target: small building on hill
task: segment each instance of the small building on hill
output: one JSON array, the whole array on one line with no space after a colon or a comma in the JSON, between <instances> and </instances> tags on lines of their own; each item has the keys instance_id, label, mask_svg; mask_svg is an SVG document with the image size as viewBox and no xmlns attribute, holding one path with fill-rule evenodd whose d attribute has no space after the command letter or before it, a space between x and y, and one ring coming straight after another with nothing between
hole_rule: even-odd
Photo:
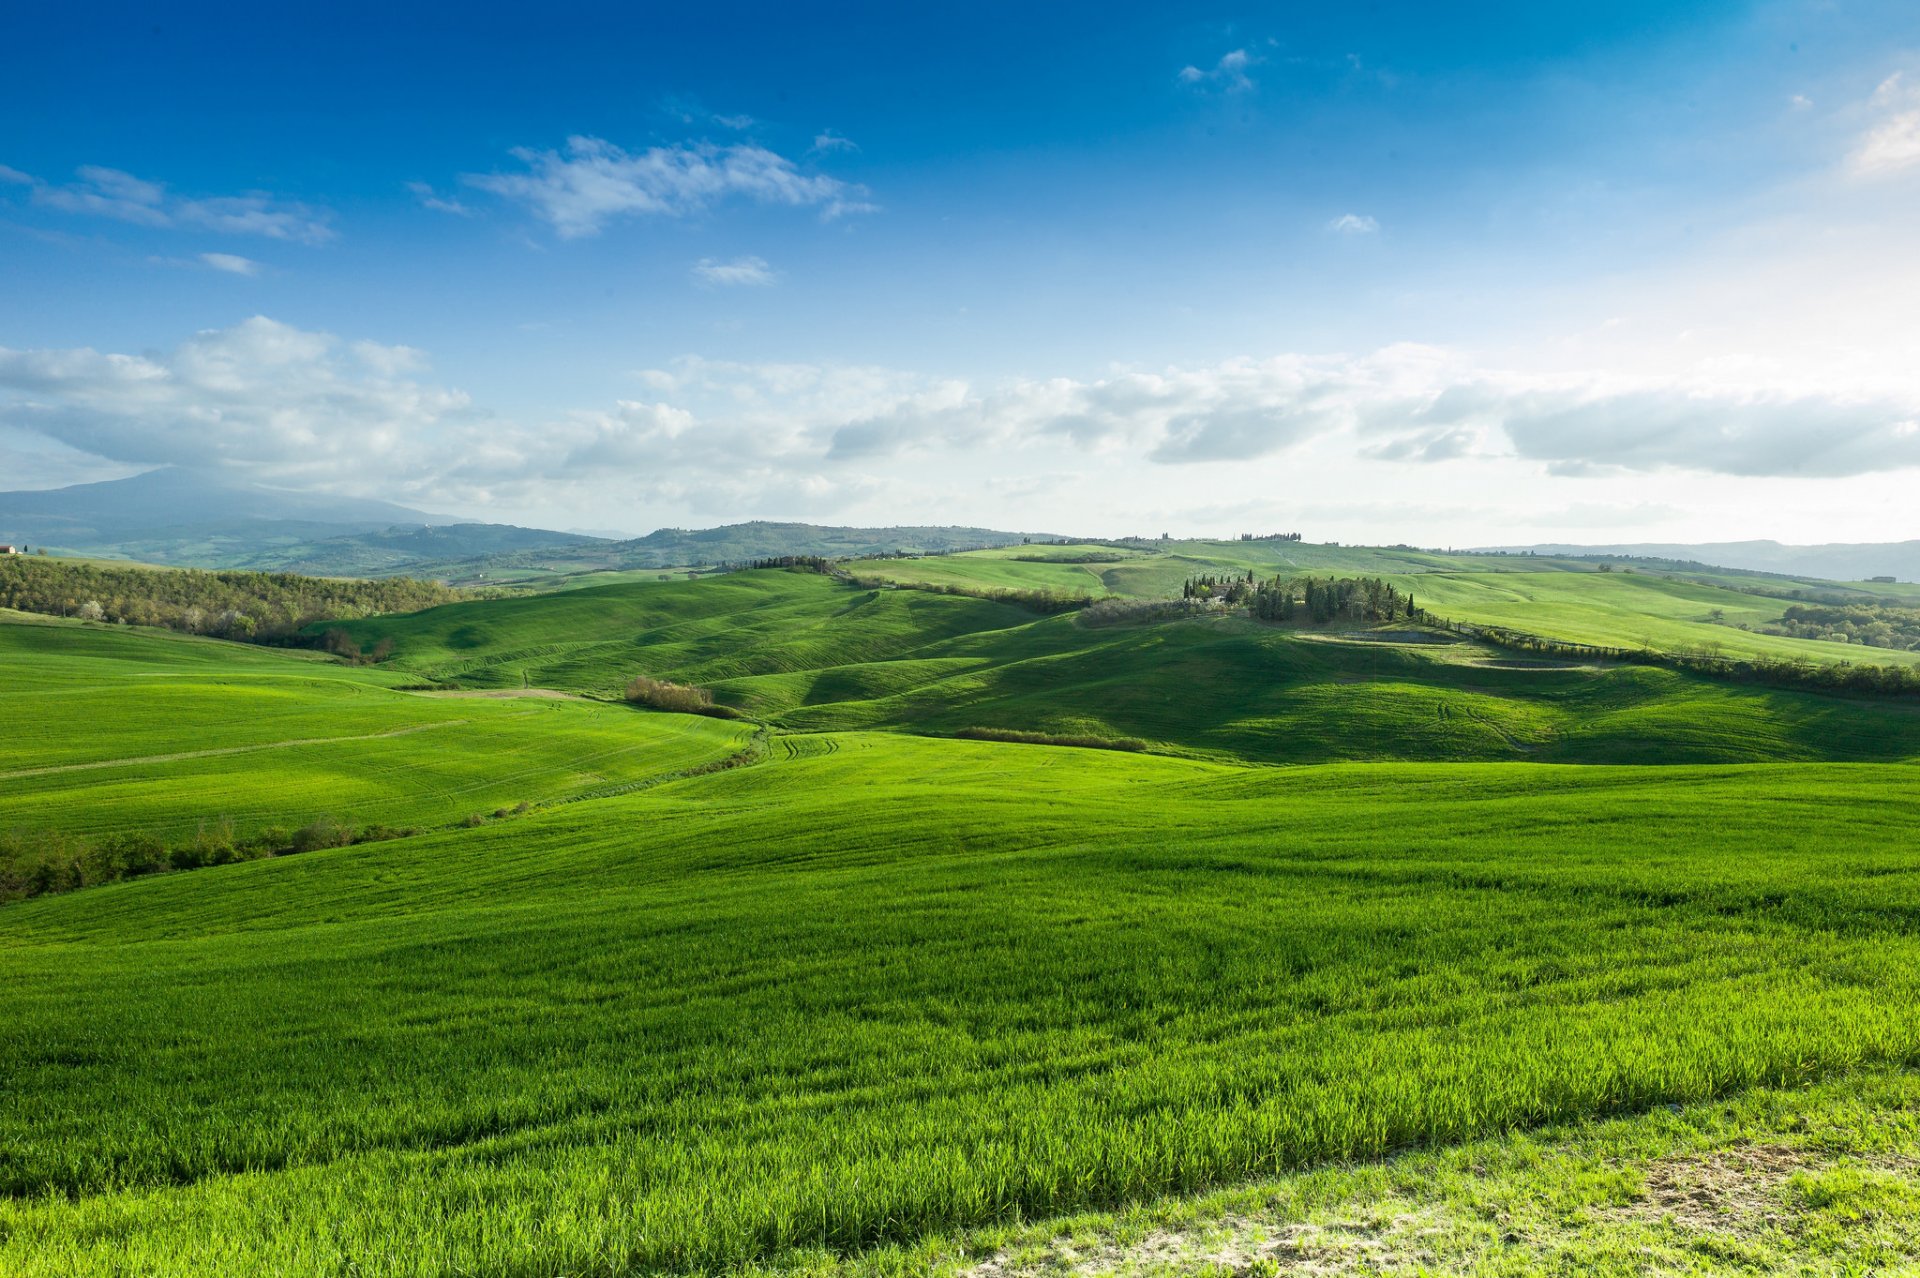
<instances>
[{"instance_id":1,"label":"small building on hill","mask_svg":"<svg viewBox=\"0 0 1920 1278\"><path fill-rule=\"evenodd\" d=\"M0 555L16 555L22 553L21 548L11 544L0 543Z\"/></svg>"}]
</instances>

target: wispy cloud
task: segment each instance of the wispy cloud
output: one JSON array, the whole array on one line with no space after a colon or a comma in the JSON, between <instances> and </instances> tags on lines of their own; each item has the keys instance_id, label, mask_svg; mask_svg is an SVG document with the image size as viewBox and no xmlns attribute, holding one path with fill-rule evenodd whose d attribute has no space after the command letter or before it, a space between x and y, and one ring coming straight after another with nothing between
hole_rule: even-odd
<instances>
[{"instance_id":1,"label":"wispy cloud","mask_svg":"<svg viewBox=\"0 0 1920 1278\"><path fill-rule=\"evenodd\" d=\"M69 213L105 217L148 227L209 231L315 244L335 239L329 211L255 191L232 196L185 198L170 193L165 184L140 178L120 170L96 166L84 166L75 171L78 181L60 186L11 168L0 171L0 180L30 187L35 204Z\"/></svg>"},{"instance_id":2,"label":"wispy cloud","mask_svg":"<svg viewBox=\"0 0 1920 1278\"><path fill-rule=\"evenodd\" d=\"M1920 85L1905 84L1902 73L1896 72L1879 85L1870 102L1878 119L1859 141L1850 158L1850 166L1854 173L1864 176L1883 176L1920 165Z\"/></svg>"},{"instance_id":3,"label":"wispy cloud","mask_svg":"<svg viewBox=\"0 0 1920 1278\"><path fill-rule=\"evenodd\" d=\"M1328 229L1341 234L1350 235L1372 234L1379 230L1379 222L1372 216L1347 213L1331 220L1328 224Z\"/></svg>"},{"instance_id":4,"label":"wispy cloud","mask_svg":"<svg viewBox=\"0 0 1920 1278\"><path fill-rule=\"evenodd\" d=\"M214 252L207 252L199 255L199 260L208 267L219 272L251 277L256 276L261 272L263 266L260 262L238 255Z\"/></svg>"},{"instance_id":5,"label":"wispy cloud","mask_svg":"<svg viewBox=\"0 0 1920 1278\"><path fill-rule=\"evenodd\" d=\"M836 152L858 152L861 148L850 139L837 133L831 129L826 129L815 136L809 152L815 154L828 154Z\"/></svg>"},{"instance_id":6,"label":"wispy cloud","mask_svg":"<svg viewBox=\"0 0 1920 1278\"><path fill-rule=\"evenodd\" d=\"M756 256L744 256L727 261L705 258L696 263L692 269L695 276L704 283L721 286L764 286L774 284L776 275L763 258Z\"/></svg>"},{"instance_id":7,"label":"wispy cloud","mask_svg":"<svg viewBox=\"0 0 1920 1278\"><path fill-rule=\"evenodd\" d=\"M563 151L517 148L511 153L529 168L526 173L464 175L469 185L525 204L566 239L596 234L613 218L640 215L676 217L691 215L732 197L761 203L818 208L825 219L875 210L864 187L823 175L804 173L790 160L753 142L722 146L704 142L655 147L633 154L603 139L577 135L568 140Z\"/></svg>"},{"instance_id":8,"label":"wispy cloud","mask_svg":"<svg viewBox=\"0 0 1920 1278\"><path fill-rule=\"evenodd\" d=\"M1177 77L1180 82L1198 88L1210 87L1233 93L1250 91L1257 86L1249 74L1249 68L1259 61L1248 49L1242 48L1227 52L1212 67L1204 68L1193 64L1182 68Z\"/></svg>"},{"instance_id":9,"label":"wispy cloud","mask_svg":"<svg viewBox=\"0 0 1920 1278\"><path fill-rule=\"evenodd\" d=\"M429 210L460 216L470 216L472 211L469 207L455 199L439 196L430 184L418 181L411 181L406 184L406 189L415 196L421 206Z\"/></svg>"}]
</instances>

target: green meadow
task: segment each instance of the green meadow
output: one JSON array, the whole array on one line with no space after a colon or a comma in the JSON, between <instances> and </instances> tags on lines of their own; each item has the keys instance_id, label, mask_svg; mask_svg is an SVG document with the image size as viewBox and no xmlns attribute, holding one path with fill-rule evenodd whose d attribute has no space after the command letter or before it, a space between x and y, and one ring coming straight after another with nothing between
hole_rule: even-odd
<instances>
[{"instance_id":1,"label":"green meadow","mask_svg":"<svg viewBox=\"0 0 1920 1278\"><path fill-rule=\"evenodd\" d=\"M170 840L189 835L204 821L230 819L241 837L267 827L295 828L320 818L399 826L440 825L513 805L569 799L720 759L742 747L751 729L710 719L657 715L583 700L449 697L398 691L391 671L340 666L310 657L152 631L21 620L0 624L0 715L10 730L0 738L0 828L82 835L135 831Z\"/></svg>"},{"instance_id":2,"label":"green meadow","mask_svg":"<svg viewBox=\"0 0 1920 1278\"><path fill-rule=\"evenodd\" d=\"M118 626L0 616L0 832L189 834L204 821L282 828L319 817L420 827L417 836L158 874L0 904L0 1272L24 1275L623 1275L661 1273L1061 1273L1050 1239L1080 1231L1124 1270L1142 1219L1238 1231L1261 1210L1307 1218L1348 1200L1407 1202L1415 1166L1440 1198L1408 1208L1459 1226L1394 1272L1530 1272L1547 1252L1489 1262L1477 1213L1497 1193L1620 1273L1642 1233L1587 1235L1588 1213L1654 1198L1680 1106L1692 1141L1790 1140L1793 1097L1807 1123L1902 1123L1920 1053L1920 702L1752 687L1653 666L1520 656L1422 627L1314 631L1219 615L1113 624L971 596L770 571L622 582L340 622L377 665ZM1217 543L1220 555L1371 554L1443 616L1470 608L1566 639L1655 624L1764 638L1693 614L1778 604L1720 586L1566 567L1499 573L1397 551ZM1808 1224L1765 1244L1778 1272L1844 1272L1920 1215L1920 1180L1898 1161L1779 1191ZM979 574L926 584L1033 590L1082 573L1114 595L1145 596L1169 555L1057 564L1104 548L1028 547L858 567ZM636 675L703 687L737 719L648 712L620 698ZM961 739L985 730L1119 745L1105 750ZM1598 1159L1621 1170L1565 1183L1538 1170ZM1659 1273L1720 1265L1682 1248Z\"/></svg>"}]
</instances>

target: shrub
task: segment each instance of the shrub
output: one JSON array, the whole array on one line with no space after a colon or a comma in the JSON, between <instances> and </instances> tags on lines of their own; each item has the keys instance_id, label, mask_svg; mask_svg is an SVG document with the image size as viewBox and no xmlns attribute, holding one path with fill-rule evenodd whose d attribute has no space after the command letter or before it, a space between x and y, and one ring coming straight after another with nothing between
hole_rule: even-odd
<instances>
[{"instance_id":1,"label":"shrub","mask_svg":"<svg viewBox=\"0 0 1920 1278\"><path fill-rule=\"evenodd\" d=\"M696 686L679 684L642 675L636 677L626 686L625 699L631 703L669 712L700 714L733 720L742 716L732 708L715 704L710 691Z\"/></svg>"},{"instance_id":2,"label":"shrub","mask_svg":"<svg viewBox=\"0 0 1920 1278\"><path fill-rule=\"evenodd\" d=\"M1088 735L1061 734L983 727L969 727L956 732L955 736L962 739L1141 752L1148 748L1145 741L1135 738L1107 738Z\"/></svg>"}]
</instances>

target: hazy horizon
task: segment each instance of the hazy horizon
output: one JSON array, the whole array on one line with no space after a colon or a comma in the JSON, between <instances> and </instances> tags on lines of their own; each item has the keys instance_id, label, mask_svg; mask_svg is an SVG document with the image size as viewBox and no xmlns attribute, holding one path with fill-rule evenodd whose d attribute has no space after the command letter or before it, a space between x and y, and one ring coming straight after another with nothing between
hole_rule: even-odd
<instances>
[{"instance_id":1,"label":"hazy horizon","mask_svg":"<svg viewBox=\"0 0 1920 1278\"><path fill-rule=\"evenodd\" d=\"M1893 3L1619 5L1597 14L1487 4L1466 17L1402 3L1359 13L1276 6L879 9L830 25L784 10L631 11L473 9L458 23L352 5L312 14L90 8L14 16L0 177L0 489L55 487L179 464L263 484L387 500L484 522L644 531L761 519L1201 535L1283 526L1322 540L1445 545L1909 541L1920 420L1920 11Z\"/></svg>"}]
</instances>

